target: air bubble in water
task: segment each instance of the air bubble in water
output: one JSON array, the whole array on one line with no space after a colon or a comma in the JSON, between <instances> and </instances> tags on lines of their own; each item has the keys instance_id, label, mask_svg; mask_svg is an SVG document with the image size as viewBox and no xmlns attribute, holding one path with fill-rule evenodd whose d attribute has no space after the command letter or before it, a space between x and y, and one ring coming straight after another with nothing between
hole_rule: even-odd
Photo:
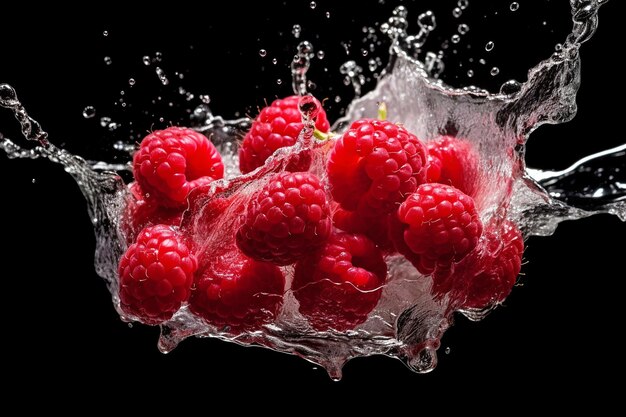
<instances>
[{"instance_id":1,"label":"air bubble in water","mask_svg":"<svg viewBox=\"0 0 626 417\"><path fill-rule=\"evenodd\" d=\"M493 76L494 76L498 75L500 70L499 69L498 67L494 67L490 70L490 74Z\"/></svg>"},{"instance_id":2,"label":"air bubble in water","mask_svg":"<svg viewBox=\"0 0 626 417\"><path fill-rule=\"evenodd\" d=\"M467 8L469 4L469 0L459 0L457 3L458 7L463 10Z\"/></svg>"},{"instance_id":3,"label":"air bubble in water","mask_svg":"<svg viewBox=\"0 0 626 417\"><path fill-rule=\"evenodd\" d=\"M104 30L106 31L103 31L103 36L106 37L109 35L108 31Z\"/></svg>"},{"instance_id":4,"label":"air bubble in water","mask_svg":"<svg viewBox=\"0 0 626 417\"><path fill-rule=\"evenodd\" d=\"M106 65L110 65L112 64L112 60L111 57L107 56L105 56L104 59L104 61Z\"/></svg>"},{"instance_id":5,"label":"air bubble in water","mask_svg":"<svg viewBox=\"0 0 626 417\"><path fill-rule=\"evenodd\" d=\"M130 78L128 81L130 86L134 86L136 84L136 80L134 78Z\"/></svg>"},{"instance_id":6,"label":"air bubble in water","mask_svg":"<svg viewBox=\"0 0 626 417\"><path fill-rule=\"evenodd\" d=\"M302 28L301 27L299 24L294 24L292 28L292 34L293 34L295 38L299 38L301 33Z\"/></svg>"},{"instance_id":7,"label":"air bubble in water","mask_svg":"<svg viewBox=\"0 0 626 417\"><path fill-rule=\"evenodd\" d=\"M489 52L490 51L492 51L495 45L493 41L488 41L485 46L485 50Z\"/></svg>"},{"instance_id":8,"label":"air bubble in water","mask_svg":"<svg viewBox=\"0 0 626 417\"><path fill-rule=\"evenodd\" d=\"M512 2L510 5L510 10L512 11L516 11L518 10L520 5L519 4L518 2Z\"/></svg>"},{"instance_id":9,"label":"air bubble in water","mask_svg":"<svg viewBox=\"0 0 626 417\"><path fill-rule=\"evenodd\" d=\"M109 131L114 131L118 129L120 125L119 124L114 122L110 122L107 127Z\"/></svg>"},{"instance_id":10,"label":"air bubble in water","mask_svg":"<svg viewBox=\"0 0 626 417\"><path fill-rule=\"evenodd\" d=\"M467 76L471 78L472 76L473 78L474 72L474 71L470 69L470 70L467 71Z\"/></svg>"},{"instance_id":11,"label":"air bubble in water","mask_svg":"<svg viewBox=\"0 0 626 417\"><path fill-rule=\"evenodd\" d=\"M155 55L155 59L157 62L161 62L162 60L162 53L160 52L156 52Z\"/></svg>"},{"instance_id":12,"label":"air bubble in water","mask_svg":"<svg viewBox=\"0 0 626 417\"><path fill-rule=\"evenodd\" d=\"M82 114L85 119L89 119L94 117L96 113L96 109L92 106L86 106L83 110Z\"/></svg>"},{"instance_id":13,"label":"air bubble in water","mask_svg":"<svg viewBox=\"0 0 626 417\"><path fill-rule=\"evenodd\" d=\"M273 58L272 60L272 64L275 65L279 62L278 61L277 58Z\"/></svg>"},{"instance_id":14,"label":"air bubble in water","mask_svg":"<svg viewBox=\"0 0 626 417\"><path fill-rule=\"evenodd\" d=\"M326 18L330 18L330 13L328 10L325 14Z\"/></svg>"},{"instance_id":15,"label":"air bubble in water","mask_svg":"<svg viewBox=\"0 0 626 417\"><path fill-rule=\"evenodd\" d=\"M561 51L563 47L562 44L558 43L555 46L555 51L559 52Z\"/></svg>"},{"instance_id":16,"label":"air bubble in water","mask_svg":"<svg viewBox=\"0 0 626 417\"><path fill-rule=\"evenodd\" d=\"M282 83L282 81L280 78L276 80L276 84L279 85L283 84Z\"/></svg>"},{"instance_id":17,"label":"air bubble in water","mask_svg":"<svg viewBox=\"0 0 626 417\"><path fill-rule=\"evenodd\" d=\"M455 18L459 18L462 14L462 10L459 8L457 7L452 10L452 13Z\"/></svg>"},{"instance_id":18,"label":"air bubble in water","mask_svg":"<svg viewBox=\"0 0 626 417\"><path fill-rule=\"evenodd\" d=\"M261 49L259 50L259 54L261 57L265 57L267 55L267 51L265 49Z\"/></svg>"},{"instance_id":19,"label":"air bubble in water","mask_svg":"<svg viewBox=\"0 0 626 417\"><path fill-rule=\"evenodd\" d=\"M149 66L151 63L151 59L148 55L142 57L142 61L144 65Z\"/></svg>"},{"instance_id":20,"label":"air bubble in water","mask_svg":"<svg viewBox=\"0 0 626 417\"><path fill-rule=\"evenodd\" d=\"M463 35L466 34L469 30L470 29L468 25L466 24L461 24L458 26L458 30L459 34Z\"/></svg>"},{"instance_id":21,"label":"air bubble in water","mask_svg":"<svg viewBox=\"0 0 626 417\"><path fill-rule=\"evenodd\" d=\"M317 7L317 3L315 1L311 1L309 5L311 9L315 9Z\"/></svg>"},{"instance_id":22,"label":"air bubble in water","mask_svg":"<svg viewBox=\"0 0 626 417\"><path fill-rule=\"evenodd\" d=\"M211 100L209 95L200 95L199 97L203 104L209 104Z\"/></svg>"},{"instance_id":23,"label":"air bubble in water","mask_svg":"<svg viewBox=\"0 0 626 417\"><path fill-rule=\"evenodd\" d=\"M319 60L324 59L325 55L325 52L323 50L319 50L316 55Z\"/></svg>"},{"instance_id":24,"label":"air bubble in water","mask_svg":"<svg viewBox=\"0 0 626 417\"><path fill-rule=\"evenodd\" d=\"M453 34L451 38L452 43L459 43L460 39L460 36L457 34Z\"/></svg>"}]
</instances>

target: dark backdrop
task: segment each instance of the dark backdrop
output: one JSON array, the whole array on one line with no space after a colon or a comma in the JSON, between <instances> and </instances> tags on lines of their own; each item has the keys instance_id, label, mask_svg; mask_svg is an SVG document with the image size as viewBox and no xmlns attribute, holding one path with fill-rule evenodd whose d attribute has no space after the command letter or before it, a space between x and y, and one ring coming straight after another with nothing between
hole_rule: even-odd
<instances>
[{"instance_id":1,"label":"dark backdrop","mask_svg":"<svg viewBox=\"0 0 626 417\"><path fill-rule=\"evenodd\" d=\"M557 407L581 403L611 405L617 401L609 376L621 377L624 367L620 338L625 224L607 215L562 224L553 237L529 239L523 279L504 306L480 323L471 323L461 317L443 339L439 367L429 375L414 375L399 362L383 357L355 359L346 365L342 382L331 382L322 369L292 356L210 340L187 340L168 356L156 350L158 329L139 325L130 328L118 319L103 282L93 270L94 237L82 197L69 175L48 161L9 160L0 154L3 233L0 254L3 299L2 376L14 392L40 396L53 393L57 403L69 404L84 390L106 403L115 393L156 403L226 400L228 392L240 396L240 404L253 393L268 393L274 402L291 395L323 405L335 397L355 406L361 403L410 401L415 412L438 396L469 394L472 400L461 404L471 409L486 410L501 399L530 404L542 397ZM351 9L321 0L313 11L307 2L269 2L252 6L224 3L219 11L184 4L140 10L104 5L75 10L56 9L3 12L0 28L0 82L11 83L30 112L49 132L52 141L82 155L118 157L109 144L185 118L200 94L210 94L213 111L231 118L236 112L252 114L265 99L290 94L288 63L298 42L291 33L293 24L302 25L302 37L326 52L323 60L315 59L312 74L318 97L331 97L330 115L337 117L351 96L337 69L347 56L341 41L350 43L350 55L364 65L373 55L385 58L385 43L363 58L362 28L388 16L393 4L370 1ZM583 66L578 117L567 125L544 127L535 133L529 144L529 162L537 166L560 170L586 154L623 143L621 110L605 99L624 93L620 67L611 63L621 28L616 18L618 3L613 1L602 10L599 32L582 50ZM509 1L472 3L465 13L471 32L449 61L448 82L467 82L468 56L489 58L485 68L499 65L502 74L494 78L474 62L475 82L490 88L511 77L523 79L527 68L551 52L554 44L563 39L570 24L565 1L546 1L540 9L525 11L528 2L521 2L518 26L510 18ZM449 18L453 2L431 2L440 20L441 35L449 36L460 21ZM5 111L0 112L0 132L18 139L16 124ZM486 40L502 39L492 56L481 50ZM112 132L98 124L102 115L122 125ZM82 112L87 104L96 107L96 118L84 120ZM411 23L428 2L407 3L413 12ZM162 87L155 73L159 65L171 83ZM163 59L144 66L142 56L155 58L160 51ZM188 103L178 87L197 96ZM479 10L470 15L471 7L500 12L498 16ZM341 103L332 103L336 95L343 97ZM270 400L254 404L270 407ZM127 79L137 80L131 89Z\"/></svg>"}]
</instances>

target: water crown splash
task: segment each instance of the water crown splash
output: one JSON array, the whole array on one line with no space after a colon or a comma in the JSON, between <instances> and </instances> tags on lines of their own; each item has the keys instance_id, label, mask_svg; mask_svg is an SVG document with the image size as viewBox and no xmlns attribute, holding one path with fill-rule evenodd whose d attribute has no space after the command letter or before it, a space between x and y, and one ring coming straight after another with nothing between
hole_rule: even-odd
<instances>
[{"instance_id":1,"label":"water crown splash","mask_svg":"<svg viewBox=\"0 0 626 417\"><path fill-rule=\"evenodd\" d=\"M563 123L576 114L575 96L580 82L580 45L591 37L597 26L597 10L606 1L572 1L573 30L556 53L530 70L526 82L507 81L496 95L474 87L459 89L448 87L438 77L445 71L441 53L424 51L425 42L436 26L434 14L427 12L418 17L419 32L409 36L406 9L399 7L381 29L392 37L390 65L379 78L376 88L350 104L346 116L335 124L339 133L351 122L365 117L376 118L381 101L387 104L388 118L426 141L451 134L472 144L478 155L479 174L475 179L475 201L483 224L500 224L506 221L514 221L526 236L551 234L561 220L582 218L600 212L611 213L626 221L626 145L587 157L568 169L556 172L527 169L524 160L524 145L531 132L544 123ZM169 320L161 325L160 349L166 353L188 336L208 336L244 344L257 344L301 356L325 367L333 378L340 378L342 365L353 357L383 354L402 359L416 372L428 372L436 366L440 337L451 324L453 313L458 310L472 319L481 319L495 304L486 309L461 308L453 296L433 297L431 277L420 274L401 256L390 254L385 257L389 278L383 287L380 301L364 323L347 332L328 331L320 332L309 327L298 310L298 302L290 288L285 293L282 308L274 322L256 331L233 334L231 329L210 325L194 316L185 305ZM62 165L74 177L85 197L97 237L96 271L106 282L120 315L130 321L119 307L117 264L128 244L120 226L126 202L133 198L119 173L129 169L127 165L86 161L53 145L38 123L28 115L11 86L0 84L0 105L14 113L21 126L24 137L37 145L29 150L0 135L0 146L10 158L47 158ZM312 172L322 174L329 143L313 140L311 120L307 123L298 143L291 148L278 149L259 170L243 176L239 172L237 145L252 123L248 118L229 121L212 114L206 103L194 110L193 118L197 130L209 136L220 152L225 165L225 179L214 181L188 212L185 219L204 248L209 250L236 228L236 217L229 210L219 216L220 229L207 234L202 224L203 215L215 198L232 198L239 204L246 205L254 192L265 184L271 173L284 170L292 154L313 152ZM306 96L308 89L307 71L315 55L311 43L303 40L291 65L294 93ZM359 97L363 85L362 70L353 60L340 68ZM467 4L460 2L454 16L461 15ZM288 266L284 270L288 282L292 280L293 271ZM306 103L303 107L312 119L315 111ZM165 72L158 67L159 78L165 86ZM470 29L459 27L459 36Z\"/></svg>"}]
</instances>

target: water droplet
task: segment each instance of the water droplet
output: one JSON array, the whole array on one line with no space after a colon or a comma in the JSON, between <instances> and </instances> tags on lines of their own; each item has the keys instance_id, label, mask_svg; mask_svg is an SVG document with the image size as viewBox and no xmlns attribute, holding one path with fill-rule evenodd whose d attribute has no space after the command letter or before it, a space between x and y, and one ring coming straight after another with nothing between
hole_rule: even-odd
<instances>
[{"instance_id":1,"label":"water droplet","mask_svg":"<svg viewBox=\"0 0 626 417\"><path fill-rule=\"evenodd\" d=\"M36 179L34 178L32 178L31 183L34 184L36 183Z\"/></svg>"},{"instance_id":2,"label":"water droplet","mask_svg":"<svg viewBox=\"0 0 626 417\"><path fill-rule=\"evenodd\" d=\"M467 76L471 78L471 76L472 78L474 74L473 69L472 71L471 69L467 71Z\"/></svg>"},{"instance_id":3,"label":"water droplet","mask_svg":"<svg viewBox=\"0 0 626 417\"><path fill-rule=\"evenodd\" d=\"M272 60L272 64L275 65L279 62L278 61L277 58L273 58Z\"/></svg>"},{"instance_id":4,"label":"water droplet","mask_svg":"<svg viewBox=\"0 0 626 417\"><path fill-rule=\"evenodd\" d=\"M149 66L151 63L151 59L148 55L142 57L142 61L144 65Z\"/></svg>"},{"instance_id":5,"label":"water droplet","mask_svg":"<svg viewBox=\"0 0 626 417\"><path fill-rule=\"evenodd\" d=\"M20 103L17 98L16 92L10 85L6 84L0 84L0 103L3 107L12 108L19 105Z\"/></svg>"},{"instance_id":6,"label":"water droplet","mask_svg":"<svg viewBox=\"0 0 626 417\"><path fill-rule=\"evenodd\" d=\"M119 128L120 125L118 123L112 122L107 125L109 131L114 131Z\"/></svg>"},{"instance_id":7,"label":"water droplet","mask_svg":"<svg viewBox=\"0 0 626 417\"><path fill-rule=\"evenodd\" d=\"M469 0L459 0L457 3L458 7L462 9L463 10L467 8L469 4Z\"/></svg>"},{"instance_id":8,"label":"water droplet","mask_svg":"<svg viewBox=\"0 0 626 417\"><path fill-rule=\"evenodd\" d=\"M265 57L267 55L267 51L265 49L261 49L259 50L259 54L261 57Z\"/></svg>"},{"instance_id":9,"label":"water droplet","mask_svg":"<svg viewBox=\"0 0 626 417\"><path fill-rule=\"evenodd\" d=\"M495 45L493 41L488 41L485 46L485 50L489 52L490 51L492 51Z\"/></svg>"},{"instance_id":10,"label":"water droplet","mask_svg":"<svg viewBox=\"0 0 626 417\"><path fill-rule=\"evenodd\" d=\"M334 100L336 103L340 103L341 101L341 97L338 95L336 95L334 99Z\"/></svg>"},{"instance_id":11,"label":"water droplet","mask_svg":"<svg viewBox=\"0 0 626 417\"><path fill-rule=\"evenodd\" d=\"M309 5L311 9L315 9L317 7L317 3L315 1L311 1Z\"/></svg>"},{"instance_id":12,"label":"water droplet","mask_svg":"<svg viewBox=\"0 0 626 417\"><path fill-rule=\"evenodd\" d=\"M490 74L493 76L494 76L498 75L500 70L499 69L498 67L494 67L490 70Z\"/></svg>"},{"instance_id":13,"label":"water droplet","mask_svg":"<svg viewBox=\"0 0 626 417\"><path fill-rule=\"evenodd\" d=\"M459 34L463 35L466 34L469 30L470 29L468 25L466 24L461 24L458 26L458 30Z\"/></svg>"},{"instance_id":14,"label":"water droplet","mask_svg":"<svg viewBox=\"0 0 626 417\"><path fill-rule=\"evenodd\" d=\"M455 18L459 18L462 14L462 10L459 8L457 7L452 10L452 13Z\"/></svg>"},{"instance_id":15,"label":"water droplet","mask_svg":"<svg viewBox=\"0 0 626 417\"><path fill-rule=\"evenodd\" d=\"M130 78L129 81L128 80L130 86L134 86L136 82L137 81L133 78Z\"/></svg>"},{"instance_id":16,"label":"water droplet","mask_svg":"<svg viewBox=\"0 0 626 417\"><path fill-rule=\"evenodd\" d=\"M301 27L299 24L294 24L292 28L292 34L293 34L295 38L299 38L301 33L302 28Z\"/></svg>"},{"instance_id":17,"label":"water droplet","mask_svg":"<svg viewBox=\"0 0 626 417\"><path fill-rule=\"evenodd\" d=\"M157 62L161 62L162 60L162 53L157 51L155 54L155 59Z\"/></svg>"},{"instance_id":18,"label":"water droplet","mask_svg":"<svg viewBox=\"0 0 626 417\"><path fill-rule=\"evenodd\" d=\"M520 5L519 4L518 2L512 2L510 5L510 10L512 11L516 11L518 10Z\"/></svg>"},{"instance_id":19,"label":"water droplet","mask_svg":"<svg viewBox=\"0 0 626 417\"><path fill-rule=\"evenodd\" d=\"M368 51L364 49L361 49L361 53L363 57L364 55L364 57L368 55Z\"/></svg>"},{"instance_id":20,"label":"water droplet","mask_svg":"<svg viewBox=\"0 0 626 417\"><path fill-rule=\"evenodd\" d=\"M450 354L451 350L451 348L450 347L446 347L444 351L445 354Z\"/></svg>"},{"instance_id":21,"label":"water droplet","mask_svg":"<svg viewBox=\"0 0 626 417\"><path fill-rule=\"evenodd\" d=\"M320 110L320 106L313 96L309 95L305 95L300 98L298 105L300 112L302 116L303 121L305 125L309 123L314 122Z\"/></svg>"},{"instance_id":22,"label":"water droplet","mask_svg":"<svg viewBox=\"0 0 626 417\"><path fill-rule=\"evenodd\" d=\"M105 56L104 59L104 61L106 65L110 65L112 64L112 60L111 57L107 56Z\"/></svg>"},{"instance_id":23,"label":"water droplet","mask_svg":"<svg viewBox=\"0 0 626 417\"><path fill-rule=\"evenodd\" d=\"M371 72L374 72L378 67L377 63L375 59L369 59L368 62L368 67Z\"/></svg>"},{"instance_id":24,"label":"water droplet","mask_svg":"<svg viewBox=\"0 0 626 417\"><path fill-rule=\"evenodd\" d=\"M501 86L500 90L500 94L511 95L518 93L521 89L523 85L517 81L512 79L506 82Z\"/></svg>"},{"instance_id":25,"label":"water droplet","mask_svg":"<svg viewBox=\"0 0 626 417\"><path fill-rule=\"evenodd\" d=\"M327 11L325 15L327 17L325 18L330 18L331 15L329 11Z\"/></svg>"},{"instance_id":26,"label":"water droplet","mask_svg":"<svg viewBox=\"0 0 626 417\"><path fill-rule=\"evenodd\" d=\"M460 39L460 36L457 34L453 34L451 38L452 43L459 43Z\"/></svg>"},{"instance_id":27,"label":"water droplet","mask_svg":"<svg viewBox=\"0 0 626 417\"><path fill-rule=\"evenodd\" d=\"M435 16L433 12L429 10L423 13L418 16L418 24L420 28L428 32L433 31L436 27L436 21Z\"/></svg>"},{"instance_id":28,"label":"water droplet","mask_svg":"<svg viewBox=\"0 0 626 417\"><path fill-rule=\"evenodd\" d=\"M317 58L321 60L322 58L323 60L325 56L325 52L323 50L319 50L317 53Z\"/></svg>"},{"instance_id":29,"label":"water droplet","mask_svg":"<svg viewBox=\"0 0 626 417\"><path fill-rule=\"evenodd\" d=\"M164 117L160 117L159 120L160 122L164 122Z\"/></svg>"},{"instance_id":30,"label":"water droplet","mask_svg":"<svg viewBox=\"0 0 626 417\"><path fill-rule=\"evenodd\" d=\"M108 117L105 116L100 118L100 123L101 127L106 127L111 123L111 119Z\"/></svg>"},{"instance_id":31,"label":"water droplet","mask_svg":"<svg viewBox=\"0 0 626 417\"><path fill-rule=\"evenodd\" d=\"M103 31L103 36L106 37L109 35L108 31L104 30L106 31Z\"/></svg>"},{"instance_id":32,"label":"water droplet","mask_svg":"<svg viewBox=\"0 0 626 417\"><path fill-rule=\"evenodd\" d=\"M200 95L199 97L201 101L205 104L209 104L211 100L209 95Z\"/></svg>"},{"instance_id":33,"label":"water droplet","mask_svg":"<svg viewBox=\"0 0 626 417\"><path fill-rule=\"evenodd\" d=\"M83 110L82 114L85 119L89 119L94 117L96 114L96 109L92 106L86 106Z\"/></svg>"},{"instance_id":34,"label":"water droplet","mask_svg":"<svg viewBox=\"0 0 626 417\"><path fill-rule=\"evenodd\" d=\"M276 80L276 84L279 85L283 84L282 83L282 81L280 78Z\"/></svg>"},{"instance_id":35,"label":"water droplet","mask_svg":"<svg viewBox=\"0 0 626 417\"><path fill-rule=\"evenodd\" d=\"M163 85L168 85L169 83L169 81L165 73L160 67L156 67L156 70L155 70L158 77L162 84Z\"/></svg>"},{"instance_id":36,"label":"water droplet","mask_svg":"<svg viewBox=\"0 0 626 417\"><path fill-rule=\"evenodd\" d=\"M563 47L562 44L558 43L555 46L555 51L559 52L561 51Z\"/></svg>"}]
</instances>

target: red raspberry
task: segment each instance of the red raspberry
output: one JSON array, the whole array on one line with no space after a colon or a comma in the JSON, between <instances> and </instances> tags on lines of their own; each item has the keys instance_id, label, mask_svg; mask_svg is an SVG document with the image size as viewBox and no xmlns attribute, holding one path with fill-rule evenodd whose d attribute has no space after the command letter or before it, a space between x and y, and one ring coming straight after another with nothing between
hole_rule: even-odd
<instances>
[{"instance_id":1,"label":"red raspberry","mask_svg":"<svg viewBox=\"0 0 626 417\"><path fill-rule=\"evenodd\" d=\"M478 157L470 142L449 136L444 136L435 141L427 143L428 155L427 181L440 183L453 186L470 196L474 197L476 191L478 176Z\"/></svg>"},{"instance_id":2,"label":"red raspberry","mask_svg":"<svg viewBox=\"0 0 626 417\"><path fill-rule=\"evenodd\" d=\"M224 169L220 154L212 143L203 135L191 129L178 127L172 127L159 131L155 131L144 138L141 143L140 148L134 155L133 167L135 178L145 192L150 193L162 206L177 207L185 206L188 193L195 187L223 177Z\"/></svg>"},{"instance_id":3,"label":"red raspberry","mask_svg":"<svg viewBox=\"0 0 626 417\"><path fill-rule=\"evenodd\" d=\"M284 276L279 267L268 263L255 261L245 256L238 249L234 248L220 256L212 256L207 265L197 276L196 281L190 300L190 310L195 314L203 318L209 323L220 327L229 326L239 330L257 330L262 325L274 321L282 304L285 282Z\"/></svg>"},{"instance_id":4,"label":"red raspberry","mask_svg":"<svg viewBox=\"0 0 626 417\"><path fill-rule=\"evenodd\" d=\"M321 249L299 261L296 265L292 288L300 305L299 310L308 320L311 326L318 330L334 329L338 331L350 330L366 320L368 315L375 307L380 299L387 272L387 268L381 253L369 239L362 235L338 232L332 234L325 245Z\"/></svg>"},{"instance_id":5,"label":"red raspberry","mask_svg":"<svg viewBox=\"0 0 626 417\"><path fill-rule=\"evenodd\" d=\"M388 249L391 245L388 233L388 215L384 215L373 217L365 217L356 212L346 210L340 207L336 207L333 216L333 220L335 227L344 231L351 233L363 234L369 238L381 249Z\"/></svg>"},{"instance_id":6,"label":"red raspberry","mask_svg":"<svg viewBox=\"0 0 626 417\"><path fill-rule=\"evenodd\" d=\"M354 122L351 126L335 143L328 160L328 176L333 196L345 210L356 211L365 216L373 216L390 213L396 210L398 205L425 180L426 149L416 136L410 133L403 128L387 121L364 119Z\"/></svg>"},{"instance_id":7,"label":"red raspberry","mask_svg":"<svg viewBox=\"0 0 626 417\"><path fill-rule=\"evenodd\" d=\"M259 261L268 261L278 265L288 265L321 246L328 237L331 225L329 206L323 186L316 175L309 173L280 173L271 178L268 184L254 196L247 209L243 223L236 234L237 244L243 253Z\"/></svg>"},{"instance_id":8,"label":"red raspberry","mask_svg":"<svg viewBox=\"0 0 626 417\"><path fill-rule=\"evenodd\" d=\"M294 145L303 127L299 105L300 96L291 96L286 98L276 100L269 106L263 108L249 130L239 148L239 156L240 170L243 174L250 172L263 165L270 155L280 148ZM315 100L320 109L316 120L316 128L325 133L329 131L330 126L325 112L317 100ZM290 171L307 171L310 159L293 164L286 168Z\"/></svg>"},{"instance_id":9,"label":"red raspberry","mask_svg":"<svg viewBox=\"0 0 626 417\"><path fill-rule=\"evenodd\" d=\"M414 258L410 259L422 273L431 273L437 265L443 263L458 262L472 250L476 247L482 232L482 224L475 208L473 199L453 187L441 184L423 184L418 187L415 193L408 197L398 210L397 219L401 224L403 233L399 237L397 233L391 233L398 249L402 254L402 247L408 247L412 253L419 257L419 262Z\"/></svg>"},{"instance_id":10,"label":"red raspberry","mask_svg":"<svg viewBox=\"0 0 626 417\"><path fill-rule=\"evenodd\" d=\"M144 229L139 235L136 243L130 246L120 261L118 271L120 280L119 285L120 307L124 312L146 324L158 324L169 319L189 297L194 273L197 267L197 262L181 235L173 227L162 225L156 225Z\"/></svg>"},{"instance_id":11,"label":"red raspberry","mask_svg":"<svg viewBox=\"0 0 626 417\"><path fill-rule=\"evenodd\" d=\"M134 182L129 185L130 194L127 199L126 205L122 213L120 221L121 229L125 237L128 244L134 242L140 231L149 226L160 224L176 226L180 225L182 217L183 210L177 208L161 207L152 199L144 193L138 183Z\"/></svg>"},{"instance_id":12,"label":"red raspberry","mask_svg":"<svg viewBox=\"0 0 626 417\"><path fill-rule=\"evenodd\" d=\"M487 235L486 250L481 253L475 263L477 267L473 270L480 271L465 277L469 282L464 307L482 309L503 301L510 293L520 272L524 246L522 234L514 223L508 221L504 223L500 235L490 231Z\"/></svg>"}]
</instances>

